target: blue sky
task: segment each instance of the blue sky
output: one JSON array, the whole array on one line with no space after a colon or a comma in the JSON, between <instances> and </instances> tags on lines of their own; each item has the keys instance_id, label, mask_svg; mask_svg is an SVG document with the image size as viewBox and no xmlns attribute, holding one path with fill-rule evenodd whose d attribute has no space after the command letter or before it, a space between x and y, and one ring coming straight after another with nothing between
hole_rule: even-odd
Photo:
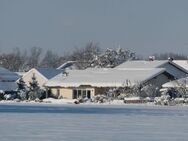
<instances>
[{"instance_id":1,"label":"blue sky","mask_svg":"<svg viewBox=\"0 0 188 141\"><path fill-rule=\"evenodd\" d=\"M0 0L0 52L10 52L14 47L27 48L37 46L46 49L52 49L60 54L67 52L71 52L75 47L81 47L91 41L98 43L103 48L113 48L120 47L131 50L142 55L149 55L158 52L174 52L188 54L188 1L186 0Z\"/></svg>"}]
</instances>

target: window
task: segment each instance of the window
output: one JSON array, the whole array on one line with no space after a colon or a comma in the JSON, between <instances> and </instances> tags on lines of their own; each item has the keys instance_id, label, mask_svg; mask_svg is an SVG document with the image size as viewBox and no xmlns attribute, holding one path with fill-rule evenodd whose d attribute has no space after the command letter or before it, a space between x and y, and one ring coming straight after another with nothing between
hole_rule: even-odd
<instances>
[{"instance_id":1,"label":"window","mask_svg":"<svg viewBox=\"0 0 188 141\"><path fill-rule=\"evenodd\" d=\"M77 99L77 90L73 90L73 99Z\"/></svg>"},{"instance_id":2,"label":"window","mask_svg":"<svg viewBox=\"0 0 188 141\"><path fill-rule=\"evenodd\" d=\"M91 91L89 90L84 90L78 89L80 90L75 89L74 91L73 89L73 99L83 98L87 98L90 99L91 97Z\"/></svg>"},{"instance_id":3,"label":"window","mask_svg":"<svg viewBox=\"0 0 188 141\"><path fill-rule=\"evenodd\" d=\"M91 91L89 90L87 90L87 98L90 99L91 97Z\"/></svg>"},{"instance_id":4,"label":"window","mask_svg":"<svg viewBox=\"0 0 188 141\"><path fill-rule=\"evenodd\" d=\"M87 97L86 92L86 90L83 90L82 93L82 98L86 98Z\"/></svg>"},{"instance_id":5,"label":"window","mask_svg":"<svg viewBox=\"0 0 188 141\"><path fill-rule=\"evenodd\" d=\"M80 93L83 91L79 90L78 91L78 98L82 98L82 94Z\"/></svg>"}]
</instances>

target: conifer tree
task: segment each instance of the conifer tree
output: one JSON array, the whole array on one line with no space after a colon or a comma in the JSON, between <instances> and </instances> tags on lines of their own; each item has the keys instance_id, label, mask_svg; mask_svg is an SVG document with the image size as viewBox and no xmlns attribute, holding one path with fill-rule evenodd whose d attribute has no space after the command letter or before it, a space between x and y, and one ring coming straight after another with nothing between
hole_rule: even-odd
<instances>
[{"instance_id":1,"label":"conifer tree","mask_svg":"<svg viewBox=\"0 0 188 141\"><path fill-rule=\"evenodd\" d=\"M22 100L27 100L28 98L28 90L26 85L23 79L24 78L20 78L18 82L17 83L18 87L17 92L17 98L20 98Z\"/></svg>"},{"instance_id":2,"label":"conifer tree","mask_svg":"<svg viewBox=\"0 0 188 141\"><path fill-rule=\"evenodd\" d=\"M29 83L30 85L29 89L30 88L29 96L29 100L33 100L40 99L42 96L41 90L39 86L38 81L36 79L35 74L33 74L32 79L33 80Z\"/></svg>"}]
</instances>

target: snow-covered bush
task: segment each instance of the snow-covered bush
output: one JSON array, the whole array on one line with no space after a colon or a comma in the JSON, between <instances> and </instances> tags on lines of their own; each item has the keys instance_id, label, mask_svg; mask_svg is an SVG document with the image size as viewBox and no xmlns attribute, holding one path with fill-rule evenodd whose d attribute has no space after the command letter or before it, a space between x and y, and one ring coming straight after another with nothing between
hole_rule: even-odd
<instances>
[{"instance_id":1,"label":"snow-covered bush","mask_svg":"<svg viewBox=\"0 0 188 141\"><path fill-rule=\"evenodd\" d=\"M5 100L12 100L16 99L17 96L16 93L12 93L14 94L5 94L4 96Z\"/></svg>"},{"instance_id":2,"label":"snow-covered bush","mask_svg":"<svg viewBox=\"0 0 188 141\"><path fill-rule=\"evenodd\" d=\"M17 93L17 97L21 100L27 100L28 98L28 91L26 90L19 90Z\"/></svg>"},{"instance_id":3,"label":"snow-covered bush","mask_svg":"<svg viewBox=\"0 0 188 141\"><path fill-rule=\"evenodd\" d=\"M176 105L175 104L174 98L169 95L168 91L164 91L162 92L160 97L155 97L154 99L154 103L157 105L170 105L168 106L172 105Z\"/></svg>"},{"instance_id":4,"label":"snow-covered bush","mask_svg":"<svg viewBox=\"0 0 188 141\"><path fill-rule=\"evenodd\" d=\"M175 98L174 101L176 104L184 104L185 102L185 98Z\"/></svg>"},{"instance_id":5,"label":"snow-covered bush","mask_svg":"<svg viewBox=\"0 0 188 141\"><path fill-rule=\"evenodd\" d=\"M93 97L92 97L91 101L95 103L104 103L109 101L109 98L105 95L97 95Z\"/></svg>"}]
</instances>

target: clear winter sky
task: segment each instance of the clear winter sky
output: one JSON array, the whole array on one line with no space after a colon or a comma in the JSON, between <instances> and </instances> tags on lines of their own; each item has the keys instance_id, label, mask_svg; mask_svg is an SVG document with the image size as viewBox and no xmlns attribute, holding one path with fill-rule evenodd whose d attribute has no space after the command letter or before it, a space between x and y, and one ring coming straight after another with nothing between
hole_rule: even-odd
<instances>
[{"instance_id":1,"label":"clear winter sky","mask_svg":"<svg viewBox=\"0 0 188 141\"><path fill-rule=\"evenodd\" d=\"M96 42L103 48L113 48L120 47L129 49L139 54L146 55L158 52L175 52L188 54L188 0L0 0L0 52L11 51L13 47L28 48L35 46L45 49L53 49L60 53L61 53L73 50L75 46L80 47L91 41Z\"/></svg>"}]
</instances>

